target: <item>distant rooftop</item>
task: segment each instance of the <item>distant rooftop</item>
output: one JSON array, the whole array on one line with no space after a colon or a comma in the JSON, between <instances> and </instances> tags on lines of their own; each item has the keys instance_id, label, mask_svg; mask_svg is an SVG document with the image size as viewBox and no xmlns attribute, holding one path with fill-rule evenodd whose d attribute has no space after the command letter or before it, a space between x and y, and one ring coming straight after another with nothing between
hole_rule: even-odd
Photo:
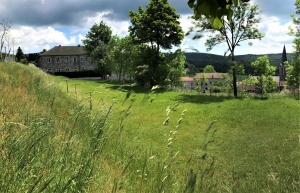
<instances>
[{"instance_id":1,"label":"distant rooftop","mask_svg":"<svg viewBox=\"0 0 300 193\"><path fill-rule=\"evenodd\" d=\"M86 53L83 46L77 45L79 46L62 46L58 45L60 46L56 46L42 54L40 55L43 56L50 56L67 55L82 55L86 54Z\"/></svg>"}]
</instances>

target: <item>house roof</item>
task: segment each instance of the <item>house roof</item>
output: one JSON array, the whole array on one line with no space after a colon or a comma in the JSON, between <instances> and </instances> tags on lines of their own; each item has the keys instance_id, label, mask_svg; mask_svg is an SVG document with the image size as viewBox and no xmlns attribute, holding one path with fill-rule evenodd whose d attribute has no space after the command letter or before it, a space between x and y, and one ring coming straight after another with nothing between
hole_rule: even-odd
<instances>
[{"instance_id":1,"label":"house roof","mask_svg":"<svg viewBox=\"0 0 300 193\"><path fill-rule=\"evenodd\" d=\"M223 79L222 75L225 75L226 77L227 73L203 73L205 74L205 78L210 79ZM197 73L195 76L195 78L201 78L203 77L202 73Z\"/></svg>"},{"instance_id":2,"label":"house roof","mask_svg":"<svg viewBox=\"0 0 300 193\"><path fill-rule=\"evenodd\" d=\"M194 80L194 78L190 77L182 77L182 81L185 82L193 82Z\"/></svg>"},{"instance_id":3,"label":"house roof","mask_svg":"<svg viewBox=\"0 0 300 193\"><path fill-rule=\"evenodd\" d=\"M86 53L83 46L77 45L79 46L56 46L51 49L48 51L40 55L41 56L53 56L74 55L85 55Z\"/></svg>"}]
</instances>

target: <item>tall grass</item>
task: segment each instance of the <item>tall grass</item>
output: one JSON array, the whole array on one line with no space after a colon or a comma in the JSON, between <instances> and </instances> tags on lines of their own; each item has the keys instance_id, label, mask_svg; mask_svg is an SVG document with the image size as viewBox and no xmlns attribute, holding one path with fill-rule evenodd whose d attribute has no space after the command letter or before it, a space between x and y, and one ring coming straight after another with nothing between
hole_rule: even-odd
<instances>
[{"instance_id":1,"label":"tall grass","mask_svg":"<svg viewBox=\"0 0 300 193\"><path fill-rule=\"evenodd\" d=\"M0 85L1 89L0 102L0 186L2 192L296 192L300 191L299 132L299 104L291 99L275 95L268 100L256 99L236 99L220 96L209 96L190 93L178 93L174 92L156 93L149 92L142 88L112 84L108 82L69 80L69 90L67 94L65 77L52 77L32 66L25 66L20 64L0 63ZM77 90L71 86L78 84Z\"/></svg>"}]
</instances>

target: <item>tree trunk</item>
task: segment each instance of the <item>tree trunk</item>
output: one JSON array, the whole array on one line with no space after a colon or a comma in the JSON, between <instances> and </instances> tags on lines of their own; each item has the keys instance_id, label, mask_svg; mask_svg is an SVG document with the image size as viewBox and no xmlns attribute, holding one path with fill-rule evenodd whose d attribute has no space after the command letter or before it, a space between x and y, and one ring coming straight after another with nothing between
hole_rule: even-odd
<instances>
[{"instance_id":1,"label":"tree trunk","mask_svg":"<svg viewBox=\"0 0 300 193\"><path fill-rule=\"evenodd\" d=\"M236 97L238 97L237 93L237 89L236 80L237 79L236 76L236 69L234 56L234 52L232 52L232 61L234 66L233 67L233 81L232 81L234 93L234 97L238 98Z\"/></svg>"}]
</instances>

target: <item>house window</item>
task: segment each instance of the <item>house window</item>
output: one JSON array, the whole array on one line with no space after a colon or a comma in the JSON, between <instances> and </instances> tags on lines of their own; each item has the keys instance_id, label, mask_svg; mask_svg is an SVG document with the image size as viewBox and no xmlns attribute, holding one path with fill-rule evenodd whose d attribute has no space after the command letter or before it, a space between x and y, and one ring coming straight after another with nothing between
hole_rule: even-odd
<instances>
[{"instance_id":1,"label":"house window","mask_svg":"<svg viewBox=\"0 0 300 193\"><path fill-rule=\"evenodd\" d=\"M50 63L51 62L51 58L49 57L46 58L47 63Z\"/></svg>"},{"instance_id":2,"label":"house window","mask_svg":"<svg viewBox=\"0 0 300 193\"><path fill-rule=\"evenodd\" d=\"M56 59L56 63L60 63L60 58L58 56Z\"/></svg>"},{"instance_id":3,"label":"house window","mask_svg":"<svg viewBox=\"0 0 300 193\"><path fill-rule=\"evenodd\" d=\"M84 57L82 57L84 56L80 57L81 62L84 62Z\"/></svg>"},{"instance_id":4,"label":"house window","mask_svg":"<svg viewBox=\"0 0 300 193\"><path fill-rule=\"evenodd\" d=\"M68 72L71 70L68 68L66 68L65 71Z\"/></svg>"},{"instance_id":5,"label":"house window","mask_svg":"<svg viewBox=\"0 0 300 193\"><path fill-rule=\"evenodd\" d=\"M89 62L93 61L92 60L92 58L90 57L88 57Z\"/></svg>"},{"instance_id":6,"label":"house window","mask_svg":"<svg viewBox=\"0 0 300 193\"><path fill-rule=\"evenodd\" d=\"M74 63L77 62L77 58L75 56L73 59Z\"/></svg>"},{"instance_id":7,"label":"house window","mask_svg":"<svg viewBox=\"0 0 300 193\"><path fill-rule=\"evenodd\" d=\"M78 71L77 68L74 68L73 71Z\"/></svg>"},{"instance_id":8,"label":"house window","mask_svg":"<svg viewBox=\"0 0 300 193\"><path fill-rule=\"evenodd\" d=\"M69 62L69 57L67 55L65 58L65 62Z\"/></svg>"},{"instance_id":9,"label":"house window","mask_svg":"<svg viewBox=\"0 0 300 193\"><path fill-rule=\"evenodd\" d=\"M84 71L85 69L84 65L83 67L82 65L81 70Z\"/></svg>"},{"instance_id":10,"label":"house window","mask_svg":"<svg viewBox=\"0 0 300 193\"><path fill-rule=\"evenodd\" d=\"M56 71L57 72L61 72L61 68L57 68Z\"/></svg>"},{"instance_id":11,"label":"house window","mask_svg":"<svg viewBox=\"0 0 300 193\"><path fill-rule=\"evenodd\" d=\"M46 70L48 71L46 72L52 72L52 69L50 68Z\"/></svg>"}]
</instances>

